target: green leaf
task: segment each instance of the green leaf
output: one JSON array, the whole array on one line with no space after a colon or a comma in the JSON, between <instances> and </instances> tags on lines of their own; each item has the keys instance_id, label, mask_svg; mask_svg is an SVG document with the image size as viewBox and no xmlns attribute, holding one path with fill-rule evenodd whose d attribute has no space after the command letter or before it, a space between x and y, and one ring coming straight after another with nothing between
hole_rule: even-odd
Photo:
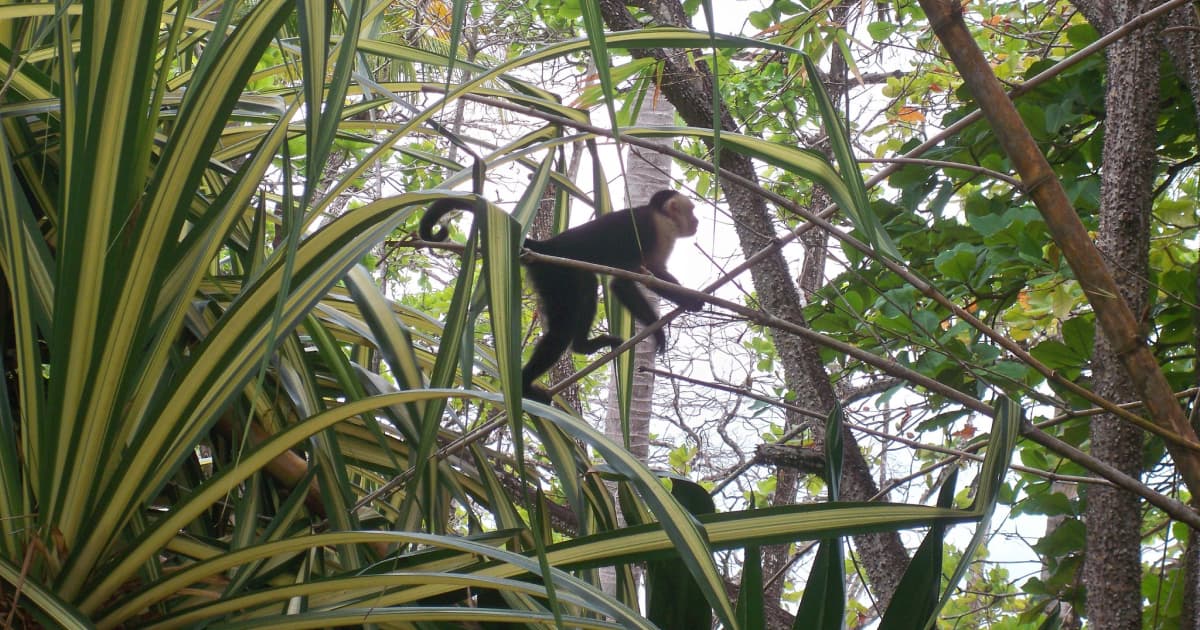
<instances>
[{"instance_id":1,"label":"green leaf","mask_svg":"<svg viewBox=\"0 0 1200 630\"><path fill-rule=\"evenodd\" d=\"M606 94L613 94L617 92L616 85L612 74L607 39L605 35L605 26L601 15L599 3L588 1L580 2L582 16L587 35L587 39L594 63L592 67L596 70L602 91ZM620 140L620 129L615 106L614 99L606 98L604 100L614 138Z\"/></svg>"},{"instance_id":2,"label":"green leaf","mask_svg":"<svg viewBox=\"0 0 1200 630\"><path fill-rule=\"evenodd\" d=\"M661 628L698 628L711 626L712 621L712 607L706 602L704 594L682 561L676 558L647 562L647 618ZM714 513L716 509L711 496L704 488L688 480L672 478L672 495L692 514L697 515Z\"/></svg>"},{"instance_id":3,"label":"green leaf","mask_svg":"<svg viewBox=\"0 0 1200 630\"><path fill-rule=\"evenodd\" d=\"M1081 368L1087 360L1087 356L1080 356L1075 350L1060 342L1052 339L1048 339L1037 344L1030 352L1036 359L1052 369L1075 368Z\"/></svg>"},{"instance_id":4,"label":"green leaf","mask_svg":"<svg viewBox=\"0 0 1200 630\"><path fill-rule=\"evenodd\" d=\"M50 620L54 621L58 627L67 630L77 629L81 630L94 627L79 611L62 600L53 592L30 580L26 572L19 567L13 565L0 556L0 579L8 585L7 590L20 593L21 599L30 602Z\"/></svg>"},{"instance_id":5,"label":"green leaf","mask_svg":"<svg viewBox=\"0 0 1200 630\"><path fill-rule=\"evenodd\" d=\"M898 26L892 22L888 21L875 21L867 24L867 31L874 42L883 42L887 40L896 32Z\"/></svg>"},{"instance_id":6,"label":"green leaf","mask_svg":"<svg viewBox=\"0 0 1200 630\"><path fill-rule=\"evenodd\" d=\"M800 604L797 610L793 630L802 630L807 628L837 630L844 628L845 594L842 542L840 538L832 538L821 541L814 559Z\"/></svg>"},{"instance_id":7,"label":"green leaf","mask_svg":"<svg viewBox=\"0 0 1200 630\"><path fill-rule=\"evenodd\" d=\"M942 574L942 561L945 532L946 528L940 524L934 524L923 539L904 574L880 623L881 630L894 630L927 627L935 622L940 608L938 603ZM958 471L953 469L945 480L939 493L937 505L947 509L953 505Z\"/></svg>"},{"instance_id":8,"label":"green leaf","mask_svg":"<svg viewBox=\"0 0 1200 630\"><path fill-rule=\"evenodd\" d=\"M981 248L967 243L960 243L951 249L938 254L933 262L936 270L946 279L968 284L976 270Z\"/></svg>"},{"instance_id":9,"label":"green leaf","mask_svg":"<svg viewBox=\"0 0 1200 630\"><path fill-rule=\"evenodd\" d=\"M208 428L216 416L256 373L262 356L272 349L266 343L275 329L274 304L283 281L283 260L277 259L263 276L243 293L193 355L180 386L160 402L159 423L142 435L134 447L156 455L156 459L142 458L133 460L125 471L129 475L113 489L79 552L84 558L101 550L130 515L132 505L139 504L164 483L183 454L191 452L199 434ZM290 329L307 313L308 309L359 260L366 251L384 238L411 210L406 207L429 200L433 195L412 193L372 203L340 217L304 241L296 253L295 276L290 279L291 292L279 319L279 328ZM139 483L129 483L127 479L137 479Z\"/></svg>"},{"instance_id":10,"label":"green leaf","mask_svg":"<svg viewBox=\"0 0 1200 630\"><path fill-rule=\"evenodd\" d=\"M841 537L825 538L820 543L807 579L803 596L798 607L793 628L827 628L831 630L840 630L844 625L846 603L843 542ZM843 463L843 435L844 413L841 405L836 405L827 418L825 429L825 478L829 491L828 502L838 501Z\"/></svg>"},{"instance_id":11,"label":"green leaf","mask_svg":"<svg viewBox=\"0 0 1200 630\"><path fill-rule=\"evenodd\" d=\"M902 256L872 211L869 199L857 161L854 156L847 131L842 125L841 115L818 78L822 76L809 56L803 55L806 70L828 139L839 168L841 179L850 194L850 199L842 207L867 242L882 253L901 261Z\"/></svg>"},{"instance_id":12,"label":"green leaf","mask_svg":"<svg viewBox=\"0 0 1200 630\"><path fill-rule=\"evenodd\" d=\"M750 11L747 18L751 25L760 30L764 30L773 25L774 23L774 18L769 12L756 10L754 11Z\"/></svg>"},{"instance_id":13,"label":"green leaf","mask_svg":"<svg viewBox=\"0 0 1200 630\"><path fill-rule=\"evenodd\" d=\"M766 628L763 575L761 547L753 545L745 547L742 565L742 578L739 586L738 599L736 606L738 621L743 628Z\"/></svg>"}]
</instances>

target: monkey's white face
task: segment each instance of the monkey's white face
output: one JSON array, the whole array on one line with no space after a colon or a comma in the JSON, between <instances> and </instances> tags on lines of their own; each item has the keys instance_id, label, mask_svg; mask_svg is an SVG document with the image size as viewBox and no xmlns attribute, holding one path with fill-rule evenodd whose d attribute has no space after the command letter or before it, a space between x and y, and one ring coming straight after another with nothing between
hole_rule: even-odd
<instances>
[{"instance_id":1,"label":"monkey's white face","mask_svg":"<svg viewBox=\"0 0 1200 630\"><path fill-rule=\"evenodd\" d=\"M666 210L676 225L679 232L679 236L694 236L698 229L698 220L694 214L694 203L689 199L681 194L677 194L668 201Z\"/></svg>"}]
</instances>

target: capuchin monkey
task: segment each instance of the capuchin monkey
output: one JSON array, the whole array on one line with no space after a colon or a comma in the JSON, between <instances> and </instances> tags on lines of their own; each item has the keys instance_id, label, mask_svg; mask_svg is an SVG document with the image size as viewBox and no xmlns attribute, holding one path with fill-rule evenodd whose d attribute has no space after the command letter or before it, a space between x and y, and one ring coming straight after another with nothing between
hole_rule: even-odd
<instances>
[{"instance_id":1,"label":"capuchin monkey","mask_svg":"<svg viewBox=\"0 0 1200 630\"><path fill-rule=\"evenodd\" d=\"M613 212L544 240L526 239L523 246L534 252L637 272L648 271L658 278L679 285L678 280L665 268L676 239L695 235L698 225L692 201L675 190L663 190L654 194L646 205ZM578 354L591 354L606 346L616 348L624 341L615 335L604 334L588 339L597 308L598 279L593 272L543 262L526 262L527 274L538 297L544 331L522 371L523 388L530 398L550 403L546 390L533 385L534 380L547 372L569 347ZM445 241L449 231L437 226L440 219L453 210L474 211L473 202L459 199L439 199L432 204L420 221L419 235L426 241ZM658 314L631 279L614 278L611 283L612 292L643 326L658 320ZM704 306L703 300L666 288L651 288L657 293L690 311L700 311ZM661 329L654 332L659 353L665 350L666 335Z\"/></svg>"}]
</instances>

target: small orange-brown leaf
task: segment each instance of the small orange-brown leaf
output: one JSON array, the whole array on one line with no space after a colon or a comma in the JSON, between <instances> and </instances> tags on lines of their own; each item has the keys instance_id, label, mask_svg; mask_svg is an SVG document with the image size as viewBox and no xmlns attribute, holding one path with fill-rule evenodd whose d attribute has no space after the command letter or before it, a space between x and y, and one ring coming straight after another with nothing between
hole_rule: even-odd
<instances>
[{"instance_id":1,"label":"small orange-brown leaf","mask_svg":"<svg viewBox=\"0 0 1200 630\"><path fill-rule=\"evenodd\" d=\"M896 119L905 122L921 122L925 120L925 116L922 110L912 107L902 107L897 111Z\"/></svg>"}]
</instances>

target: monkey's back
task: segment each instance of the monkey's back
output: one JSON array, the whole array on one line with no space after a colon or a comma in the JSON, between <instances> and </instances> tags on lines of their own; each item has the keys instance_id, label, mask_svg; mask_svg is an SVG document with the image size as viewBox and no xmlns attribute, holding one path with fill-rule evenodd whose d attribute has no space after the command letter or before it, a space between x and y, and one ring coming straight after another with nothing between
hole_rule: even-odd
<instances>
[{"instance_id":1,"label":"monkey's back","mask_svg":"<svg viewBox=\"0 0 1200 630\"><path fill-rule=\"evenodd\" d=\"M644 208L645 212L636 212L628 209L609 213L587 223L569 229L543 242L528 238L524 246L537 253L566 258L612 267L635 270L643 266L643 251L654 246L657 239L656 227L649 208Z\"/></svg>"}]
</instances>

